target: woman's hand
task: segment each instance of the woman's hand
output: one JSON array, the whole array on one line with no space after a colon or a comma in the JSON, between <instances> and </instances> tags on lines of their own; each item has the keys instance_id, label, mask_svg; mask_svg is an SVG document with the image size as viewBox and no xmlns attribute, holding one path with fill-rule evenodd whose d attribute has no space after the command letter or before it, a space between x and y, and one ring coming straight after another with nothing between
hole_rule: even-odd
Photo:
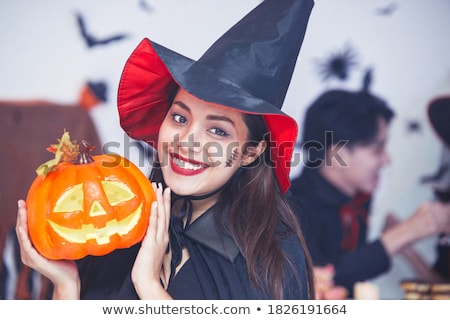
<instances>
[{"instance_id":1,"label":"woman's hand","mask_svg":"<svg viewBox=\"0 0 450 320\"><path fill-rule=\"evenodd\" d=\"M54 284L53 293L53 299L79 299L80 289L80 281L76 264L72 261L64 260L49 260L42 256L33 246L29 237L27 219L27 212L25 200L18 200L18 213L16 225L16 232L20 247L21 259L24 264L40 273L49 279Z\"/></svg>"},{"instance_id":2,"label":"woman's hand","mask_svg":"<svg viewBox=\"0 0 450 320\"><path fill-rule=\"evenodd\" d=\"M167 251L169 240L168 227L169 229L171 207L170 200L170 189L166 188L164 191L160 183L157 187L154 182L153 184L156 194L156 200L152 205L148 228L133 266L132 274L132 278L136 291L141 299L172 299L165 290L161 283L161 274L164 274L163 263L167 257Z\"/></svg>"}]
</instances>

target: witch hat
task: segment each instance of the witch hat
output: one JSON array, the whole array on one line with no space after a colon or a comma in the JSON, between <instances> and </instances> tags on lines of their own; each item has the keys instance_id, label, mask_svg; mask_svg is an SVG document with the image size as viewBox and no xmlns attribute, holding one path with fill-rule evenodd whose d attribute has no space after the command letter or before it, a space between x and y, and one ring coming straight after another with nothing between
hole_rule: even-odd
<instances>
[{"instance_id":1,"label":"witch hat","mask_svg":"<svg viewBox=\"0 0 450 320\"><path fill-rule=\"evenodd\" d=\"M431 125L437 136L443 143L446 149L442 155L441 164L436 173L430 176L423 177L420 181L429 185L433 188L436 195L439 200L446 202L450 201L450 96L440 96L431 100L428 105L427 112L428 118Z\"/></svg>"},{"instance_id":2,"label":"witch hat","mask_svg":"<svg viewBox=\"0 0 450 320\"><path fill-rule=\"evenodd\" d=\"M441 96L434 99L429 103L427 111L429 120L438 137L439 137L446 146L446 147L450 149L450 96Z\"/></svg>"},{"instance_id":3,"label":"witch hat","mask_svg":"<svg viewBox=\"0 0 450 320\"><path fill-rule=\"evenodd\" d=\"M118 95L118 106L121 126L130 137L147 142L156 148L158 132L174 93L180 87L200 99L234 109L246 113L262 115L265 121L271 136L271 157L275 165L275 170L281 190L285 192L290 184L289 179L290 163L297 137L297 124L295 120L281 111L282 106L295 66L313 5L313 0L266 0L261 3L224 34L196 61L177 53L146 38L142 40L126 62L120 81Z\"/></svg>"}]
</instances>

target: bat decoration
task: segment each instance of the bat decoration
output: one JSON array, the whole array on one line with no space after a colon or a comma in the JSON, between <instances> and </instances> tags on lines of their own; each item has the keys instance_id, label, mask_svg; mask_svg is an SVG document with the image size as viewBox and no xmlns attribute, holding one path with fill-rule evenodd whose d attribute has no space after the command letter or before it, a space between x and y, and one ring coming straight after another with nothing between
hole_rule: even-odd
<instances>
[{"instance_id":1,"label":"bat decoration","mask_svg":"<svg viewBox=\"0 0 450 320\"><path fill-rule=\"evenodd\" d=\"M139 7L143 10L149 13L152 13L154 9L153 8L150 4L148 4L146 0L139 0Z\"/></svg>"},{"instance_id":2,"label":"bat decoration","mask_svg":"<svg viewBox=\"0 0 450 320\"><path fill-rule=\"evenodd\" d=\"M388 16L393 14L398 8L398 7L397 3L393 2L388 5L384 7L377 8L376 10L376 14L382 16Z\"/></svg>"},{"instance_id":3,"label":"bat decoration","mask_svg":"<svg viewBox=\"0 0 450 320\"><path fill-rule=\"evenodd\" d=\"M407 124L407 128L408 132L414 133L422 131L421 130L421 125L419 121L417 120L411 119L413 120L409 120Z\"/></svg>"},{"instance_id":4,"label":"bat decoration","mask_svg":"<svg viewBox=\"0 0 450 320\"><path fill-rule=\"evenodd\" d=\"M84 17L80 14L82 13L76 12L78 13L75 13L77 20L78 26L80 30L82 36L87 46L90 48L97 46L109 44L109 43L122 40L128 36L129 35L123 34L119 34L103 38L98 38L91 34L90 33L87 29Z\"/></svg>"},{"instance_id":5,"label":"bat decoration","mask_svg":"<svg viewBox=\"0 0 450 320\"><path fill-rule=\"evenodd\" d=\"M357 64L356 54L353 49L349 45L341 51L333 53L323 60L318 62L318 68L319 74L324 82L332 78L336 78L340 80L346 80L348 77L350 72Z\"/></svg>"}]
</instances>

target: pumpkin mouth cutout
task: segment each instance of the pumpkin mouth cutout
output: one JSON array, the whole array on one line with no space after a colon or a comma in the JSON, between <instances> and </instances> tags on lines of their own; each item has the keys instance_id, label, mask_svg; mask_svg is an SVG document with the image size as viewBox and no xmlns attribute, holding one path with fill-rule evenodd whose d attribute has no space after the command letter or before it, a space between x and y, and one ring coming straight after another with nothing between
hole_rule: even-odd
<instances>
[{"instance_id":1,"label":"pumpkin mouth cutout","mask_svg":"<svg viewBox=\"0 0 450 320\"><path fill-rule=\"evenodd\" d=\"M80 229L75 229L62 226L50 220L48 222L52 228L59 236L72 243L85 243L89 240L95 240L100 245L110 243L110 236L117 234L121 236L128 234L138 223L141 217L142 209L142 202L136 210L124 219L120 221L113 219L107 222L107 224L102 228L97 228L92 224L83 224Z\"/></svg>"}]
</instances>

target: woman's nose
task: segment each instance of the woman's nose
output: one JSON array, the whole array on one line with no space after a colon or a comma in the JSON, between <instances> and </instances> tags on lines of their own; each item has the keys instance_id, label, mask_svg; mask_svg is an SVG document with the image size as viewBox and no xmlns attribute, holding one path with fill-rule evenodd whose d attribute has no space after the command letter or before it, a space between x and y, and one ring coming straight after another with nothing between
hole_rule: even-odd
<instances>
[{"instance_id":1,"label":"woman's nose","mask_svg":"<svg viewBox=\"0 0 450 320\"><path fill-rule=\"evenodd\" d=\"M189 130L185 130L182 132L178 133L174 140L175 144L175 148L181 149L182 153L185 152L191 152L196 153L201 152L201 144L202 146L201 139L201 134L194 128L190 128Z\"/></svg>"}]
</instances>

